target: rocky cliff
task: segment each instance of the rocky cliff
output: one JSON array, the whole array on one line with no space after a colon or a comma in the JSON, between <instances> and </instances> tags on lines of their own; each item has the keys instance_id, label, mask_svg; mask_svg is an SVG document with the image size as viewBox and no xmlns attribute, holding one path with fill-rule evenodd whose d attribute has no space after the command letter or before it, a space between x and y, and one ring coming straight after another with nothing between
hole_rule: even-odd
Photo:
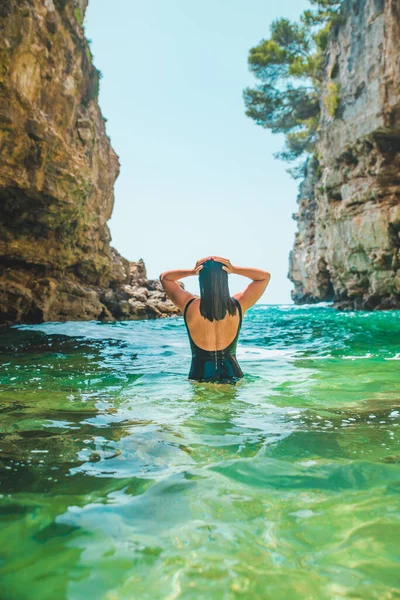
<instances>
[{"instance_id":1,"label":"rocky cliff","mask_svg":"<svg viewBox=\"0 0 400 600\"><path fill-rule=\"evenodd\" d=\"M400 3L396 0L343 0L345 22L332 32L326 55L324 84L321 101L321 126L316 155L308 160L306 177L300 187L298 199L299 208L294 217L299 225L294 246L289 259L289 277L296 286L291 296L297 304L333 300L337 307L345 309L381 309L400 308ZM333 113L329 99L333 93L338 95L338 109Z\"/></svg>"},{"instance_id":2,"label":"rocky cliff","mask_svg":"<svg viewBox=\"0 0 400 600\"><path fill-rule=\"evenodd\" d=\"M0 323L11 323L91 319L127 319L159 317L179 312L166 297L158 280L147 280L143 261L128 263L110 245L110 235L107 222L111 215L114 201L113 187L120 168L118 157L112 148L105 130L105 123L97 102L100 73L92 62L92 55L82 26L87 0L0 0L0 206Z\"/></svg>"}]
</instances>

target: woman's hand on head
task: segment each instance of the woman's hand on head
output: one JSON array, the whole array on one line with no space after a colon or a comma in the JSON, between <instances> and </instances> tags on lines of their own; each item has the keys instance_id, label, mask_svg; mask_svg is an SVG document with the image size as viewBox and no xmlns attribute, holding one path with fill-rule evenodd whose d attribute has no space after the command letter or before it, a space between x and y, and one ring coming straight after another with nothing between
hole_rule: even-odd
<instances>
[{"instance_id":1,"label":"woman's hand on head","mask_svg":"<svg viewBox=\"0 0 400 600\"><path fill-rule=\"evenodd\" d=\"M223 263L222 269L229 273L233 273L234 272L234 268L229 260L225 258L217 256L208 256L197 261L194 269L192 274L197 275L203 267L202 264L203 263L209 260L214 260L217 262Z\"/></svg>"},{"instance_id":2,"label":"woman's hand on head","mask_svg":"<svg viewBox=\"0 0 400 600\"><path fill-rule=\"evenodd\" d=\"M234 272L234 268L229 259L224 258L217 256L212 256L211 258L216 261L222 263L223 263L222 269L226 271L229 275L230 274Z\"/></svg>"},{"instance_id":3,"label":"woman's hand on head","mask_svg":"<svg viewBox=\"0 0 400 600\"><path fill-rule=\"evenodd\" d=\"M193 270L193 274L196 275L199 273L199 272L203 267L202 263L206 262L206 261L211 259L211 256L210 256L198 260Z\"/></svg>"}]
</instances>

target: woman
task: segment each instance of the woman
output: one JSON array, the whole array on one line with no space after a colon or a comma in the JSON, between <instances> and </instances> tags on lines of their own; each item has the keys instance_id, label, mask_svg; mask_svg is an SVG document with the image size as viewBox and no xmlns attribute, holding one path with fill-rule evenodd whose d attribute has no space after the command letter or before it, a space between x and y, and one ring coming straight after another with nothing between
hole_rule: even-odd
<instances>
[{"instance_id":1,"label":"woman","mask_svg":"<svg viewBox=\"0 0 400 600\"><path fill-rule=\"evenodd\" d=\"M193 270L177 270L162 272L160 279L166 294L177 307L182 311L191 346L192 360L188 379L200 381L217 381L221 383L235 383L244 376L236 358L236 348L242 321L242 316L262 295L270 281L270 273L256 268L235 267L226 259L215 255L198 260ZM232 273L248 277L253 280L245 289L231 297L228 285L228 275ZM182 278L198 274L201 296L199 297L181 288L177 281Z\"/></svg>"}]
</instances>

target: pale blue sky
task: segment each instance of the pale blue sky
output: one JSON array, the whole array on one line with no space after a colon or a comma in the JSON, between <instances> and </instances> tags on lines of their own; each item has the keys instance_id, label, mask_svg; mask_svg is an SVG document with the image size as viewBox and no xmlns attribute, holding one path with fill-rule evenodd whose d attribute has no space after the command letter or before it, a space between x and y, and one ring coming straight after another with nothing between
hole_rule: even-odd
<instances>
[{"instance_id":1,"label":"pale blue sky","mask_svg":"<svg viewBox=\"0 0 400 600\"><path fill-rule=\"evenodd\" d=\"M245 115L242 90L256 81L247 67L248 50L269 35L270 21L283 16L294 19L310 4L305 0L204 0L200 3L181 0L114 0L91 0L84 23L94 57L94 63L102 72L99 100L113 147L120 158L121 172L115 184L115 208L110 224L113 245L129 260L145 260L148 278L157 278L162 271L178 268L193 268L197 259L214 254L229 258L234 265L258 267L270 271L272 280L259 303L290 303L291 282L287 279L288 255L294 241L295 223L290 216L297 210L296 199L298 184L285 170L289 165L273 158L272 153L282 148L284 138L260 127ZM249 283L248 279L230 275L230 291L234 294ZM195 294L199 292L197 277L183 279L186 288Z\"/></svg>"}]
</instances>

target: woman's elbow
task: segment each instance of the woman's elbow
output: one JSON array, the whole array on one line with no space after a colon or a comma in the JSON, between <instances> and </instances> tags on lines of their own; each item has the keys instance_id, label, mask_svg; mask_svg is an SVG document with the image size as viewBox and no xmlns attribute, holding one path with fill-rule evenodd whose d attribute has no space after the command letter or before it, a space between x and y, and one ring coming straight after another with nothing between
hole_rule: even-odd
<instances>
[{"instance_id":1,"label":"woman's elbow","mask_svg":"<svg viewBox=\"0 0 400 600\"><path fill-rule=\"evenodd\" d=\"M164 289L165 290L167 286L167 281L169 281L167 277L167 273L165 272L164 272L159 275L159 279Z\"/></svg>"},{"instance_id":2,"label":"woman's elbow","mask_svg":"<svg viewBox=\"0 0 400 600\"><path fill-rule=\"evenodd\" d=\"M266 272L265 279L266 286L268 285L271 277L271 274L268 272Z\"/></svg>"}]
</instances>

